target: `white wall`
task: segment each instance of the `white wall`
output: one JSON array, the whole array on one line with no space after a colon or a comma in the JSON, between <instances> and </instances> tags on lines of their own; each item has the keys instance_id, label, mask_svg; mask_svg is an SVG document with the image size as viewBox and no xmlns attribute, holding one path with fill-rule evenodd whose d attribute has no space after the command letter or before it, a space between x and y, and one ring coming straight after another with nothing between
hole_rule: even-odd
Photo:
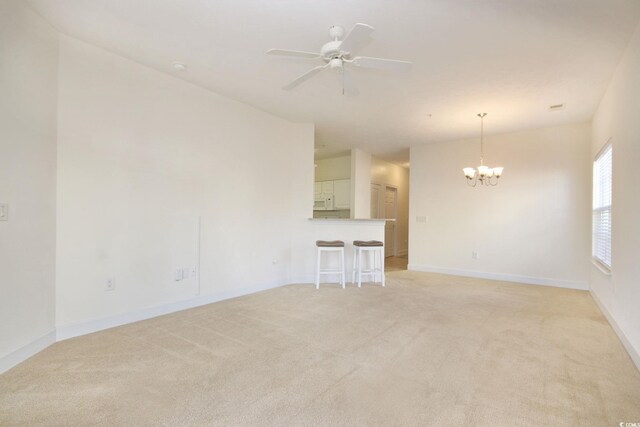
<instances>
[{"instance_id":1,"label":"white wall","mask_svg":"<svg viewBox=\"0 0 640 427\"><path fill-rule=\"evenodd\" d=\"M315 160L316 167L315 168L315 181L338 180L347 179L351 178L351 155L347 155L333 158L321 159Z\"/></svg>"},{"instance_id":2,"label":"white wall","mask_svg":"<svg viewBox=\"0 0 640 427\"><path fill-rule=\"evenodd\" d=\"M612 255L612 276L606 276L594 266L590 266L590 275L589 282L591 290L614 325L638 367L640 368L640 280L640 192L639 188L640 178L640 100L640 24L634 34L593 119L591 161L610 137L613 145Z\"/></svg>"},{"instance_id":3,"label":"white wall","mask_svg":"<svg viewBox=\"0 0 640 427\"><path fill-rule=\"evenodd\" d=\"M7 0L0 3L0 203L9 203L9 220L0 222L0 373L12 365L12 353L19 359L27 357L53 341L55 316L55 202L56 136L57 56L57 33L21 1Z\"/></svg>"},{"instance_id":4,"label":"white wall","mask_svg":"<svg viewBox=\"0 0 640 427\"><path fill-rule=\"evenodd\" d=\"M371 169L371 182L374 184L384 184L393 186L397 188L397 216L396 220L397 234L397 245L396 252L400 255L406 255L408 250L409 188L409 171L408 169L372 156Z\"/></svg>"},{"instance_id":5,"label":"white wall","mask_svg":"<svg viewBox=\"0 0 640 427\"><path fill-rule=\"evenodd\" d=\"M291 224L295 215L305 212L304 219L311 215L313 195L313 125L291 123L215 94L71 38L61 36L59 89L57 323L64 331L84 322L190 299L197 295L219 295L288 283L291 273ZM174 268L196 266L200 260L200 290L196 278L173 282ZM116 291L104 292L105 281L112 277L116 279ZM303 184L305 195L298 198ZM297 175L304 166L304 176Z\"/></svg>"},{"instance_id":6,"label":"white wall","mask_svg":"<svg viewBox=\"0 0 640 427\"><path fill-rule=\"evenodd\" d=\"M533 283L548 284L586 289L590 246L590 124L576 124L485 137L485 162L491 166L505 166L504 174L498 186L489 188L467 187L461 168L468 166L476 167L479 162L479 139L474 139L411 147L410 194L410 229L409 268ZM472 259L472 251L479 252L479 259ZM417 222L417 216L426 217L426 222Z\"/></svg>"},{"instance_id":7,"label":"white wall","mask_svg":"<svg viewBox=\"0 0 640 427\"><path fill-rule=\"evenodd\" d=\"M351 154L351 218L370 218L371 208L370 202L371 198L371 154L360 149L352 149Z\"/></svg>"}]
</instances>

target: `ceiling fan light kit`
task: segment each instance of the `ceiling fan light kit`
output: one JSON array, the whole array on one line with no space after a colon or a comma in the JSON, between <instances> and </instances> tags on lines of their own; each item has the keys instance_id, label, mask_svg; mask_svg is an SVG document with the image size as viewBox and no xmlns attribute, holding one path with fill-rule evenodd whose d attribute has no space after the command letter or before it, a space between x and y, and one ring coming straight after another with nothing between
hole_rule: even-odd
<instances>
[{"instance_id":1,"label":"ceiling fan light kit","mask_svg":"<svg viewBox=\"0 0 640 427\"><path fill-rule=\"evenodd\" d=\"M266 54L281 56L289 56L313 59L321 59L325 64L313 68L282 88L286 90L291 90L328 67L343 73L343 92L358 93L350 77L346 76L348 71L345 65L363 68L379 69L395 71L407 71L412 67L412 62L359 56L354 56L369 40L374 28L368 24L357 23L349 33L343 38L345 31L341 26L333 26L329 28L329 35L332 40L322 46L319 53L281 49L270 49Z\"/></svg>"},{"instance_id":2,"label":"ceiling fan light kit","mask_svg":"<svg viewBox=\"0 0 640 427\"><path fill-rule=\"evenodd\" d=\"M491 168L484 165L483 144L483 120L487 113L480 113L476 115L481 118L480 160L480 166L477 167L477 170L471 167L467 167L463 168L463 172L466 178L466 181L469 186L475 187L479 184L489 186L494 186L498 184L499 179L503 173L504 167L497 167Z\"/></svg>"}]
</instances>

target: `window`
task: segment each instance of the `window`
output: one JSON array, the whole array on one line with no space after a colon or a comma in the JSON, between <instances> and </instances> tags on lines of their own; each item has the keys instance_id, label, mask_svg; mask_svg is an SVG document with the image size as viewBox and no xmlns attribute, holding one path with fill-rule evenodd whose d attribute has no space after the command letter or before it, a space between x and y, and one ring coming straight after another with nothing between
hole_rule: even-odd
<instances>
[{"instance_id":1,"label":"window","mask_svg":"<svg viewBox=\"0 0 640 427\"><path fill-rule=\"evenodd\" d=\"M612 189L612 147L609 143L600 153L596 158L593 165L593 201L592 246L592 256L597 263L609 271L611 268L611 225Z\"/></svg>"}]
</instances>

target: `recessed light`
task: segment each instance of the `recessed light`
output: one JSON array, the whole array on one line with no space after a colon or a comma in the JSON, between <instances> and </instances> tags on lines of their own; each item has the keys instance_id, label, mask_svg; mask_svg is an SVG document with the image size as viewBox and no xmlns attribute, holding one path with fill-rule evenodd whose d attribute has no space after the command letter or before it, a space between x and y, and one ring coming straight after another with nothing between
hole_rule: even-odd
<instances>
[{"instance_id":1,"label":"recessed light","mask_svg":"<svg viewBox=\"0 0 640 427\"><path fill-rule=\"evenodd\" d=\"M549 110L552 111L560 110L563 109L564 105L565 104L557 104L549 106Z\"/></svg>"},{"instance_id":2,"label":"recessed light","mask_svg":"<svg viewBox=\"0 0 640 427\"><path fill-rule=\"evenodd\" d=\"M173 68L178 71L185 71L187 67L186 66L186 65L180 62L173 62Z\"/></svg>"}]
</instances>

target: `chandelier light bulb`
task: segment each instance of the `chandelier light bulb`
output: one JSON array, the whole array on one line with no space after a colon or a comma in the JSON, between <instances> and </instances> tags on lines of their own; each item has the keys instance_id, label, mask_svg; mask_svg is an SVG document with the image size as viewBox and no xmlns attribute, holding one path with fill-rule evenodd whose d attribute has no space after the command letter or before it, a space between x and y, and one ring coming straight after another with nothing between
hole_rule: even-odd
<instances>
[{"instance_id":1,"label":"chandelier light bulb","mask_svg":"<svg viewBox=\"0 0 640 427\"><path fill-rule=\"evenodd\" d=\"M490 171L490 168L487 166L479 166L478 168L478 172L481 177L484 176L488 175Z\"/></svg>"},{"instance_id":2,"label":"chandelier light bulb","mask_svg":"<svg viewBox=\"0 0 640 427\"><path fill-rule=\"evenodd\" d=\"M464 168L463 171L466 177L468 178L472 178L474 177L476 172L474 168L468 167L466 168Z\"/></svg>"}]
</instances>

